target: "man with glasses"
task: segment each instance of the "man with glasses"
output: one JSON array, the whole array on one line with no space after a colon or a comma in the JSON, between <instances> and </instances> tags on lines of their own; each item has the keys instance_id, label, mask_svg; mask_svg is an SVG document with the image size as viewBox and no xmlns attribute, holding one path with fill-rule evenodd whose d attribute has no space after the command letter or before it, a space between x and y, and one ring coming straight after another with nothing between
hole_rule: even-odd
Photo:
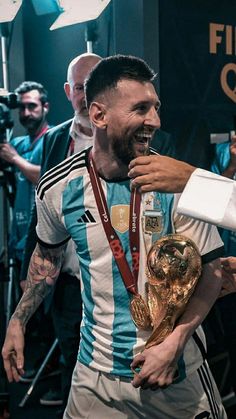
<instances>
[{"instance_id":1,"label":"man with glasses","mask_svg":"<svg viewBox=\"0 0 236 419\"><path fill-rule=\"evenodd\" d=\"M10 248L10 256L14 258L17 264L20 266L23 256L26 234L29 221L31 208L34 201L34 189L39 179L43 139L44 135L48 129L47 115L49 107L47 92L41 84L31 81L25 81L18 86L15 91L19 96L20 100L19 111L19 121L26 130L26 135L13 138L9 143L0 144L0 158L14 166L16 178L16 192L9 248Z\"/></svg>"}]
</instances>

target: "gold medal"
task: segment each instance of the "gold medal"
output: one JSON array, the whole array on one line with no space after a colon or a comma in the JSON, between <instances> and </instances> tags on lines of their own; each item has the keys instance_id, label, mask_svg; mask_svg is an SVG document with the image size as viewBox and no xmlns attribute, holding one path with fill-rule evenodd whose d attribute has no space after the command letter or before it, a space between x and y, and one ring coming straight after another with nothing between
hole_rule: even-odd
<instances>
[{"instance_id":1,"label":"gold medal","mask_svg":"<svg viewBox=\"0 0 236 419\"><path fill-rule=\"evenodd\" d=\"M136 326L141 329L148 329L151 327L151 323L149 311L148 307L144 300L140 294L137 294L132 297L130 304L130 309L132 318Z\"/></svg>"}]
</instances>

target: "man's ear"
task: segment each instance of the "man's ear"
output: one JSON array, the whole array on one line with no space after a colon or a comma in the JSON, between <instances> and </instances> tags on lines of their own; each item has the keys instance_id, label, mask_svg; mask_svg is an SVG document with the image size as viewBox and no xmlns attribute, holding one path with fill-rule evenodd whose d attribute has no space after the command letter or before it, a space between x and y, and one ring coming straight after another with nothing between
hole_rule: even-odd
<instances>
[{"instance_id":1,"label":"man's ear","mask_svg":"<svg viewBox=\"0 0 236 419\"><path fill-rule=\"evenodd\" d=\"M67 97L69 101L71 100L70 97L70 86L68 82L65 82L64 85L64 90Z\"/></svg>"},{"instance_id":2,"label":"man's ear","mask_svg":"<svg viewBox=\"0 0 236 419\"><path fill-rule=\"evenodd\" d=\"M49 102L45 102L43 106L43 110L45 115L48 113L49 109Z\"/></svg>"},{"instance_id":3,"label":"man's ear","mask_svg":"<svg viewBox=\"0 0 236 419\"><path fill-rule=\"evenodd\" d=\"M102 129L106 129L107 125L107 120L106 109L105 105L98 102L92 102L91 106L90 104L89 114L90 122L91 120L92 124L98 128Z\"/></svg>"}]
</instances>

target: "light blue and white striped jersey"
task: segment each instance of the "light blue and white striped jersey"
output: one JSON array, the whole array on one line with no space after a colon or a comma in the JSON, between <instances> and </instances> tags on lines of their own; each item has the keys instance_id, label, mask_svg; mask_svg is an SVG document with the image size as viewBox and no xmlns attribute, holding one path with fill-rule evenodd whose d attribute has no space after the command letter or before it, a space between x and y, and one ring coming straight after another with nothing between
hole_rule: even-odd
<instances>
[{"instance_id":1,"label":"light blue and white striped jersey","mask_svg":"<svg viewBox=\"0 0 236 419\"><path fill-rule=\"evenodd\" d=\"M37 207L38 217L37 234L40 243L47 247L59 246L70 238L74 240L81 270L83 309L83 319L81 327L81 338L78 358L82 364L88 365L98 370L122 376L132 376L130 365L135 355L144 349L145 343L151 332L137 329L132 320L129 307L130 296L126 289L108 242L97 207L93 192L88 170L88 156L89 148L69 158L48 172L41 178L37 190ZM177 215L174 210L177 198L172 194L150 193L142 194L140 213L140 267L138 281L138 289L145 299L146 267L147 253L155 240L169 233L174 232L185 235L195 241L201 253L206 260L211 260L221 255L222 242L215 227L183 216ZM112 224L120 239L128 262L132 267L132 260L129 242L130 179L108 182L101 178L102 185L110 214ZM202 362L202 357L199 349L192 337L186 345L186 349L179 363L179 371L182 377L196 369ZM204 343L204 335L202 329L198 327L198 335Z\"/></svg>"}]
</instances>

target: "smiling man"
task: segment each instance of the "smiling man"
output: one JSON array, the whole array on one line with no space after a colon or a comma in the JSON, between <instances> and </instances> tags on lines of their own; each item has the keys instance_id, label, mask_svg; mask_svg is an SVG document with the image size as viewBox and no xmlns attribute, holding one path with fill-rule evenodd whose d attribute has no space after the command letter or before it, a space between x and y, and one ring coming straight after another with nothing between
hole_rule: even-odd
<instances>
[{"instance_id":1,"label":"smiling man","mask_svg":"<svg viewBox=\"0 0 236 419\"><path fill-rule=\"evenodd\" d=\"M94 134L94 146L78 153L48 172L41 178L37 190L37 202L38 222L37 227L38 243L31 259L26 290L11 320L3 350L4 363L9 380L16 379L23 368L23 358L10 331L14 323L22 333L27 322L31 297L37 294L38 299L55 282L63 262L66 242L71 238L75 243L81 271L83 307L83 318L78 359L73 375L70 394L64 418L76 419L85 417L103 419L112 416L120 419L146 417L162 419L172 418L181 419L212 417L222 419L226 417L220 398L204 358L204 335L200 325L218 295L222 284L219 259L222 254L222 242L215 227L176 214L175 209L177 199L171 194L152 192L140 194L135 190L131 191L128 173L131 159L149 153L149 146L154 132L161 126L158 111L160 102L153 85L154 73L144 61L135 57L118 55L101 60L94 68L85 83L86 99ZM147 296L145 290L147 279L146 271L147 253L157 239L174 232L185 235L195 241L202 256L203 267L202 274L196 289L173 332L160 344L145 349L145 344L152 333L145 310ZM158 223L148 223L153 220L158 218ZM148 229L149 224L155 225L152 230Z\"/></svg>"},{"instance_id":2,"label":"smiling man","mask_svg":"<svg viewBox=\"0 0 236 419\"><path fill-rule=\"evenodd\" d=\"M108 106L110 106L110 111L108 119L108 135L110 136L109 145L111 152L114 156L115 160L119 159L121 164L125 166L125 170L130 161L136 157L149 154L149 146L155 130L160 128L160 119L158 115L158 111L160 104L159 100L151 83L144 83L140 85L136 80L121 80L118 84L115 93L115 98L111 95L105 93L104 97ZM95 111L99 110L98 105L93 105ZM148 112L148 117L144 121L144 116Z\"/></svg>"},{"instance_id":3,"label":"smiling man","mask_svg":"<svg viewBox=\"0 0 236 419\"><path fill-rule=\"evenodd\" d=\"M118 82L116 87L110 91L106 91L102 94L98 94L98 99L91 105L90 116L97 118L101 125L97 138L97 145L96 150L101 156L97 162L97 168L105 178L123 177L127 177L127 165L136 157L149 154L149 148L152 137L156 129L160 128L160 119L158 115L158 111L160 103L152 83L148 82L141 83L135 80L124 79ZM90 106L90 97L88 101ZM105 111L109 108L109 112Z\"/></svg>"}]
</instances>

